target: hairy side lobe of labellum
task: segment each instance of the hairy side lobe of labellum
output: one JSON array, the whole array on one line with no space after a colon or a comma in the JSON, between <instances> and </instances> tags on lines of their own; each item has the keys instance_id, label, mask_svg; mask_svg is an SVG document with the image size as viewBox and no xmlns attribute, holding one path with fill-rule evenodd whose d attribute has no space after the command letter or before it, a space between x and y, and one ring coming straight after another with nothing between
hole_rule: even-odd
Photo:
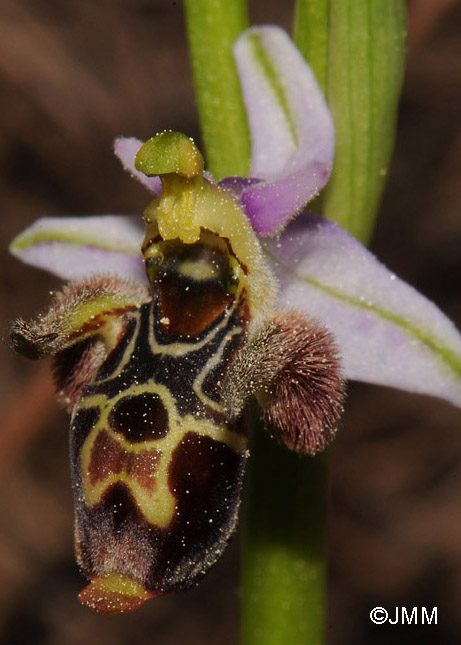
<instances>
[{"instance_id":1,"label":"hairy side lobe of labellum","mask_svg":"<svg viewBox=\"0 0 461 645\"><path fill-rule=\"evenodd\" d=\"M94 275L76 283L70 283L62 291L55 294L48 311L38 316L37 320L29 322L19 319L13 324L10 333L10 343L13 349L27 358L35 360L47 356L54 356L54 374L60 403L71 412L82 392L84 387L91 379L102 363L106 354L112 351L123 335L129 312L135 310L150 297L147 288L140 284L114 276L102 276Z\"/></svg>"},{"instance_id":2,"label":"hairy side lobe of labellum","mask_svg":"<svg viewBox=\"0 0 461 645\"><path fill-rule=\"evenodd\" d=\"M236 354L225 380L222 395L225 408L231 416L237 416L248 396L255 394L261 407L266 428L274 438L298 452L312 454L322 450L334 437L344 398L344 386L338 352L331 333L317 322L294 311L279 311L267 324L250 337L241 350Z\"/></svg>"},{"instance_id":3,"label":"hairy side lobe of labellum","mask_svg":"<svg viewBox=\"0 0 461 645\"><path fill-rule=\"evenodd\" d=\"M138 170L162 177L162 196L151 203L145 212L146 234L142 250L150 288L112 276L96 275L69 285L56 295L49 310L33 322L16 321L11 330L11 346L30 359L54 355L54 374L61 402L72 412L70 452L76 523L75 532L77 560L90 583L80 594L81 601L99 612L112 613L136 610L147 599L166 592L186 590L198 582L222 553L236 525L247 446L247 435L243 412L245 401L254 394L260 403L269 432L294 450L312 453L322 448L333 434L342 399L342 386L336 351L328 332L295 312L274 312L276 288L257 239L233 196L203 178L203 161L193 142L184 135L167 131L146 142L137 155Z\"/></svg>"}]
</instances>

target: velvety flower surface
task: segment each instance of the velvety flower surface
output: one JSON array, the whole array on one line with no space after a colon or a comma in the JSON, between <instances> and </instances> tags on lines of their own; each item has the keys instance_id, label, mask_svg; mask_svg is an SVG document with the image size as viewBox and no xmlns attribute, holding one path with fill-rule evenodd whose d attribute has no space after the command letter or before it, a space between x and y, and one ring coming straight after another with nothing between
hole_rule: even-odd
<instances>
[{"instance_id":1,"label":"velvety flower surface","mask_svg":"<svg viewBox=\"0 0 461 645\"><path fill-rule=\"evenodd\" d=\"M235 54L251 131L252 151L250 178L228 178L219 183L221 187L232 192L257 233L280 284L280 306L299 310L317 318L334 332L342 353L345 377L438 396L461 406L461 336L452 324L436 306L389 271L352 237L336 225L315 215L298 211L325 186L332 168L334 148L334 133L331 117L311 71L285 33L274 26L250 29L236 41ZM47 217L39 220L15 239L11 246L12 253L23 261L51 272L65 279L75 279L95 272L114 273L142 282L146 280L140 249L143 237L141 217L107 215L94 217L64 218ZM154 194L162 192L158 177L147 177L134 168L134 157L143 142L132 138L122 138L115 143L115 151L125 167Z\"/></svg>"}]
</instances>

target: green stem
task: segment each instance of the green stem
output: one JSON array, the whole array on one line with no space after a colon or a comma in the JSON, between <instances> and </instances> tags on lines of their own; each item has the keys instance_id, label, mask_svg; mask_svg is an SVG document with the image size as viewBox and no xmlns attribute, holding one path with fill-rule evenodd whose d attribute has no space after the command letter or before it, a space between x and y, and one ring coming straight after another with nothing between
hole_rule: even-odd
<instances>
[{"instance_id":1,"label":"green stem","mask_svg":"<svg viewBox=\"0 0 461 645\"><path fill-rule=\"evenodd\" d=\"M394 141L397 109L404 69L405 10L403 0L330 0L329 29L329 61L328 100L335 121L337 145L333 174L325 193L324 214L337 222L364 242L370 239L379 203L385 183Z\"/></svg>"},{"instance_id":2,"label":"green stem","mask_svg":"<svg viewBox=\"0 0 461 645\"><path fill-rule=\"evenodd\" d=\"M401 0L299 0L296 4L294 36L297 45L312 67L322 88L328 91L328 99L334 115L337 138L335 169L327 190L315 206L365 242L371 234L385 180L385 174L392 150L397 104L403 72L404 7ZM243 645L313 644L321 645L325 642L326 612L326 535L325 520L328 478L328 456L302 459L275 445L260 431L254 435L248 478L246 527L243 554Z\"/></svg>"},{"instance_id":3,"label":"green stem","mask_svg":"<svg viewBox=\"0 0 461 645\"><path fill-rule=\"evenodd\" d=\"M383 186L392 146L397 102L403 71L404 0L296 0L295 35L297 45L312 65L322 87L326 89L336 126L337 152L333 176L323 198L323 212L363 240L369 238ZM242 633L243 645L323 645L325 638L325 519L328 457L302 458L277 445L258 428L251 441L251 456L247 480L246 513L243 548ZM185 0L186 14L199 111L209 168L217 178L234 174L246 175L249 165L249 143L248 128L231 50L232 41L248 24L245 0Z\"/></svg>"},{"instance_id":4,"label":"green stem","mask_svg":"<svg viewBox=\"0 0 461 645\"><path fill-rule=\"evenodd\" d=\"M326 93L328 82L328 76L329 4L328 0L298 0L295 5L295 9L293 37L295 43L298 48L310 65L323 92Z\"/></svg>"},{"instance_id":5,"label":"green stem","mask_svg":"<svg viewBox=\"0 0 461 645\"><path fill-rule=\"evenodd\" d=\"M405 49L405 6L403 0L297 0L295 15L295 41L305 57L311 64L319 82L326 94L335 122L337 144L333 174L321 201L323 214L338 223L364 242L368 241L372 233L386 179L394 141L398 101L403 78Z\"/></svg>"},{"instance_id":6,"label":"green stem","mask_svg":"<svg viewBox=\"0 0 461 645\"><path fill-rule=\"evenodd\" d=\"M301 457L276 444L256 422L251 443L251 455L245 499L246 509L246 524L244 530L242 622L242 642L246 645L279 645L284 642L293 645L322 645L324 641L326 594L326 566L324 532L326 507L327 457Z\"/></svg>"},{"instance_id":7,"label":"green stem","mask_svg":"<svg viewBox=\"0 0 461 645\"><path fill-rule=\"evenodd\" d=\"M241 32L248 27L248 14L245 0L185 0L186 19L195 88L208 168L217 180L232 175L246 176L249 168L250 148L248 126L238 78L232 52L232 44Z\"/></svg>"}]
</instances>

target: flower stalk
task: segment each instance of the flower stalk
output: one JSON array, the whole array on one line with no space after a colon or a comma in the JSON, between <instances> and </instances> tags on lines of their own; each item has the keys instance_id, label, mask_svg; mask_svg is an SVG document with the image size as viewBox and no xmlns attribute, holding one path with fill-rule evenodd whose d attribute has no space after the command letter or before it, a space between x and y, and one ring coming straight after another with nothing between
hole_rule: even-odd
<instances>
[{"instance_id":1,"label":"flower stalk","mask_svg":"<svg viewBox=\"0 0 461 645\"><path fill-rule=\"evenodd\" d=\"M276 444L265 435L254 411L252 418L251 458L247 480L245 524L243 530L241 635L242 645L277 644L281 642L322 644L326 612L326 580L325 529L327 462L325 458L301 457ZM235 131L230 130L225 115L209 106L225 105L240 112L241 90L233 83L215 83L212 88L206 81L216 77L214 55L219 49L224 70L233 68L234 63L231 48L216 48L212 55L206 52L216 44L208 34L212 20L220 19L220 37L229 44L235 36L232 13L236 7L220 6L215 15L211 10L211 2L185 3L192 63L201 124L210 168L216 176L244 174L249 165L249 148L245 145L242 125L246 125L246 118ZM207 6L208 16L214 16L206 26L200 21L198 4ZM236 147L236 137L242 143Z\"/></svg>"},{"instance_id":2,"label":"flower stalk","mask_svg":"<svg viewBox=\"0 0 461 645\"><path fill-rule=\"evenodd\" d=\"M233 174L244 176L248 175L250 148L249 132L235 64L232 54L232 45L241 32L249 26L248 12L245 0L185 0L185 9L191 61L196 91L196 97L208 167L217 180Z\"/></svg>"},{"instance_id":3,"label":"flower stalk","mask_svg":"<svg viewBox=\"0 0 461 645\"><path fill-rule=\"evenodd\" d=\"M397 105L403 74L404 44L404 6L402 0L330 0L298 0L296 4L294 30L296 44L312 67L332 109L336 129L337 149L334 171L321 202L322 212L364 241L370 238L385 180L393 145ZM326 608L326 557L325 527L328 457L302 458L271 442L260 429L253 412L252 458L247 478L246 517L243 542L242 643L248 645L288 642L294 645L308 642L320 645L325 642ZM205 79L213 79L215 56L219 50L224 71L233 67L231 47L216 47L211 57L208 48L216 45L207 34L213 20L220 20L220 37L228 45L234 36L236 3L212 9L210 1L196 3L186 2L189 37L201 123L211 168L219 175L241 173L248 165L248 150L242 128L246 123L240 110L239 90L233 82L210 86ZM216 105L239 106L235 116L241 125L233 132ZM206 6L208 25L200 24L197 16ZM235 136L241 143L235 153Z\"/></svg>"},{"instance_id":4,"label":"flower stalk","mask_svg":"<svg viewBox=\"0 0 461 645\"><path fill-rule=\"evenodd\" d=\"M245 522L243 532L242 587L243 593L241 614L242 625L241 632L243 645L261 644L276 645L283 642L318 645L324 643L326 612L326 550L325 527L327 500L328 459L326 454L311 457L298 455L273 442L258 422L254 411L253 435L250 444L251 455L244 498Z\"/></svg>"}]
</instances>

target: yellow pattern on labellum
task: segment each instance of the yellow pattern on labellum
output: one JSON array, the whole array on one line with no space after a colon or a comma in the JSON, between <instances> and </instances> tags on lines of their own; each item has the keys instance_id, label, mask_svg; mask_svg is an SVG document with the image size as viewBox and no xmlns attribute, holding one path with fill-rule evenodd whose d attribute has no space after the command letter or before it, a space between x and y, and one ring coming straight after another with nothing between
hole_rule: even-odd
<instances>
[{"instance_id":1,"label":"yellow pattern on labellum","mask_svg":"<svg viewBox=\"0 0 461 645\"><path fill-rule=\"evenodd\" d=\"M164 529L172 522L176 508L176 500L168 484L168 471L174 451L188 433L194 433L200 436L209 437L225 444L236 452L245 451L247 438L229 430L228 426L216 424L212 420L197 418L192 415L180 417L177 412L174 399L167 388L158 384L152 383L130 387L129 394L134 396L148 392L156 394L160 397L168 413L169 430L165 437L156 440L131 443L110 428L109 415L115 404L128 393L123 391L109 401L105 395L96 395L85 399L85 408L97 407L101 410L100 418L85 441L81 454L81 468L84 494L86 502L91 508L100 502L104 494L110 487L118 482L125 484L131 491L145 519L151 524ZM122 451L135 454L150 451L156 451L158 455L155 472L155 488L151 491L141 484L127 472L111 473L94 484L91 483L91 464L95 443L102 432L107 432L111 438L118 442Z\"/></svg>"}]
</instances>

